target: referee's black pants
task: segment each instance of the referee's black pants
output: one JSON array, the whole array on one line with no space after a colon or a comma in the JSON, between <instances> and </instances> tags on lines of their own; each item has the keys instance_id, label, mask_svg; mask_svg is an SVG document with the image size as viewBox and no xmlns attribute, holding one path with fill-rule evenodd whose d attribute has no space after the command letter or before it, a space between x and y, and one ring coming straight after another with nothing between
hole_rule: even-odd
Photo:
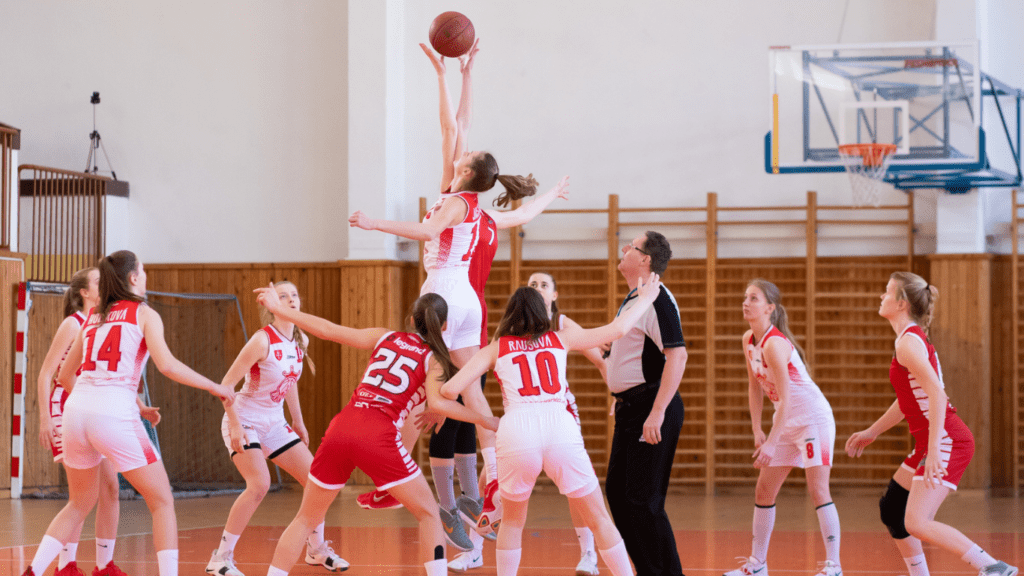
<instances>
[{"instance_id":1,"label":"referee's black pants","mask_svg":"<svg viewBox=\"0 0 1024 576\"><path fill-rule=\"evenodd\" d=\"M674 396L666 410L661 430L662 440L656 446L639 441L643 434L643 426L650 413L659 389L659 383L648 383L614 395L616 399L615 410L615 428L606 479L606 493L614 523L623 537L626 548L639 576L682 576L682 570L672 527L665 510L666 496L676 448L684 418L684 406L678 394Z\"/></svg>"}]
</instances>

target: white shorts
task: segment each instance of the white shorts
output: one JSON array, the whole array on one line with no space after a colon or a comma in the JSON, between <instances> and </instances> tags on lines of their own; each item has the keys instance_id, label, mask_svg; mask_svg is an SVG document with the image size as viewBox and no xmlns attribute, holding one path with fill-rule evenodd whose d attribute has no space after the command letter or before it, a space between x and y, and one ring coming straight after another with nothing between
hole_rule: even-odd
<instances>
[{"instance_id":1,"label":"white shorts","mask_svg":"<svg viewBox=\"0 0 1024 576\"><path fill-rule=\"evenodd\" d=\"M830 420L826 422L813 423L783 431L771 461L771 466L808 468L822 465L831 466L834 452L834 446L836 431L834 420Z\"/></svg>"},{"instance_id":2,"label":"white shorts","mask_svg":"<svg viewBox=\"0 0 1024 576\"><path fill-rule=\"evenodd\" d=\"M443 340L450 351L480 345L481 339L482 315L479 298L469 282L466 269L446 269L430 272L420 290L420 295L433 292L443 297L448 305L447 327L443 334Z\"/></svg>"},{"instance_id":3,"label":"white shorts","mask_svg":"<svg viewBox=\"0 0 1024 576\"><path fill-rule=\"evenodd\" d=\"M499 489L502 497L514 501L524 501L528 499L542 470L552 479L562 494L571 497L584 497L599 487L599 483L584 445L580 429L563 402L551 402L525 406L511 407L502 418L497 434L496 447Z\"/></svg>"},{"instance_id":4,"label":"white shorts","mask_svg":"<svg viewBox=\"0 0 1024 576\"><path fill-rule=\"evenodd\" d=\"M239 413L239 417L245 437L244 450L260 448L265 458L271 459L275 458L302 441L283 417L283 410L278 414L271 414L262 418L254 418L252 414ZM222 438L232 458L236 453L231 446L230 433L227 414L222 419Z\"/></svg>"},{"instance_id":5,"label":"white shorts","mask_svg":"<svg viewBox=\"0 0 1024 576\"><path fill-rule=\"evenodd\" d=\"M64 408L62 430L63 434L64 466L76 469L88 469L99 465L103 457L109 459L117 472L129 471L160 461L160 456L152 444L140 416L132 390L104 390L100 387L79 384L68 398Z\"/></svg>"}]
</instances>

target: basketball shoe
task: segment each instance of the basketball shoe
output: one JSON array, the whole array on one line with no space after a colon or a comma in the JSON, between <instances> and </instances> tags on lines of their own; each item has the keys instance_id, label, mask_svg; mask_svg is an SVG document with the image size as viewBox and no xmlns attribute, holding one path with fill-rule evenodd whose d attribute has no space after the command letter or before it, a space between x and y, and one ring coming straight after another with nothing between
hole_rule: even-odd
<instances>
[{"instance_id":1,"label":"basketball shoe","mask_svg":"<svg viewBox=\"0 0 1024 576\"><path fill-rule=\"evenodd\" d=\"M31 566L30 566L26 568L26 569L22 574L22 576L35 576Z\"/></svg>"},{"instance_id":2,"label":"basketball shoe","mask_svg":"<svg viewBox=\"0 0 1024 576\"><path fill-rule=\"evenodd\" d=\"M227 552L221 555L218 550L214 550L210 560L205 570L209 574L217 576L245 576L234 564L233 559L233 552Z\"/></svg>"},{"instance_id":3,"label":"basketball shoe","mask_svg":"<svg viewBox=\"0 0 1024 576\"><path fill-rule=\"evenodd\" d=\"M403 505L388 492L384 491L373 490L373 491L362 494L357 497L357 502L359 506L365 509L386 509L401 508Z\"/></svg>"},{"instance_id":4,"label":"basketball shoe","mask_svg":"<svg viewBox=\"0 0 1024 576\"><path fill-rule=\"evenodd\" d=\"M752 556L748 558L738 557L742 562L742 566L738 569L727 572L722 576L768 576L768 572L766 563Z\"/></svg>"},{"instance_id":5,"label":"basketball shoe","mask_svg":"<svg viewBox=\"0 0 1024 576\"><path fill-rule=\"evenodd\" d=\"M452 561L447 564L450 571L461 573L471 569L478 568L483 566L482 555L482 551L478 550L473 550L459 553Z\"/></svg>"},{"instance_id":6,"label":"basketball shoe","mask_svg":"<svg viewBox=\"0 0 1024 576\"><path fill-rule=\"evenodd\" d=\"M1018 573L1018 568L1014 566L1011 566L1004 562L1000 561L996 563L985 567L979 572L979 576L1016 576Z\"/></svg>"},{"instance_id":7,"label":"basketball shoe","mask_svg":"<svg viewBox=\"0 0 1024 576\"><path fill-rule=\"evenodd\" d=\"M593 550L589 550L581 556L581 558L576 568L576 576L598 576L599 572L597 564L597 553Z\"/></svg>"},{"instance_id":8,"label":"basketball shoe","mask_svg":"<svg viewBox=\"0 0 1024 576\"><path fill-rule=\"evenodd\" d=\"M92 573L92 576L129 576L124 572L111 560L104 568L95 567Z\"/></svg>"},{"instance_id":9,"label":"basketball shoe","mask_svg":"<svg viewBox=\"0 0 1024 576\"><path fill-rule=\"evenodd\" d=\"M483 498L475 500L462 494L457 500L457 507L460 515L471 527L475 527L479 521L480 515L482 511L483 503ZM498 538L492 531L483 536L490 540L494 541Z\"/></svg>"},{"instance_id":10,"label":"basketball shoe","mask_svg":"<svg viewBox=\"0 0 1024 576\"><path fill-rule=\"evenodd\" d=\"M64 568L60 569L55 572L55 576L84 576L84 572L78 568L76 561L70 561Z\"/></svg>"},{"instance_id":11,"label":"basketball shoe","mask_svg":"<svg viewBox=\"0 0 1024 576\"><path fill-rule=\"evenodd\" d=\"M318 548L314 550L307 545L307 552L305 557L305 561L308 565L315 566L322 566L328 570L334 572L339 572L347 570L351 564L339 557L329 545L331 541L328 540L323 542Z\"/></svg>"},{"instance_id":12,"label":"basketball shoe","mask_svg":"<svg viewBox=\"0 0 1024 576\"><path fill-rule=\"evenodd\" d=\"M830 561L825 561L822 566L817 576L842 576L842 571L841 566L837 564Z\"/></svg>"},{"instance_id":13,"label":"basketball shoe","mask_svg":"<svg viewBox=\"0 0 1024 576\"><path fill-rule=\"evenodd\" d=\"M502 510L501 498L498 492L498 484L495 479L486 485L482 508L475 530L479 534L485 536L489 533L496 533L500 526Z\"/></svg>"},{"instance_id":14,"label":"basketball shoe","mask_svg":"<svg viewBox=\"0 0 1024 576\"><path fill-rule=\"evenodd\" d=\"M450 511L439 509L439 513L446 540L453 546L463 551L470 551L474 548L465 529L464 525L457 508Z\"/></svg>"}]
</instances>

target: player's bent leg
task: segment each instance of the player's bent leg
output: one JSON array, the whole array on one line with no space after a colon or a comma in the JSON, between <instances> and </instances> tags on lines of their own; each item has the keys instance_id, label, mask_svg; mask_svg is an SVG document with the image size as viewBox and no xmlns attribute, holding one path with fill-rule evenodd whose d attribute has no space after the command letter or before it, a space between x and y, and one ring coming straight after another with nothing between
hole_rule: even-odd
<instances>
[{"instance_id":1,"label":"player's bent leg","mask_svg":"<svg viewBox=\"0 0 1024 576\"><path fill-rule=\"evenodd\" d=\"M943 502L952 490L946 486L925 487L924 482L916 478L912 483L906 507L905 523L906 529L912 536L950 551L958 556L962 556L974 546L974 542L952 527L934 520L935 515Z\"/></svg>"},{"instance_id":2,"label":"player's bent leg","mask_svg":"<svg viewBox=\"0 0 1024 576\"><path fill-rule=\"evenodd\" d=\"M614 576L629 576L633 574L625 544L606 507L602 493L599 487L580 497L569 496L569 506L574 519L577 518L593 531L593 538L602 557ZM595 550L584 553L576 569L577 576L593 576L598 574Z\"/></svg>"},{"instance_id":3,"label":"player's bent leg","mask_svg":"<svg viewBox=\"0 0 1024 576\"><path fill-rule=\"evenodd\" d=\"M401 503L387 492L374 489L359 495L357 499L357 504L364 509L387 509L402 508ZM416 417L425 410L426 403L419 403L407 416L401 430L403 445L407 453L412 454L420 435L420 431L415 424Z\"/></svg>"},{"instance_id":4,"label":"player's bent leg","mask_svg":"<svg viewBox=\"0 0 1024 576\"><path fill-rule=\"evenodd\" d=\"M241 535L251 518L269 490L271 481L269 469L264 456L260 448L252 448L236 454L230 459L245 481L245 488L235 501L230 510L225 526L225 531L237 537ZM221 549L221 552L230 551Z\"/></svg>"},{"instance_id":5,"label":"player's bent leg","mask_svg":"<svg viewBox=\"0 0 1024 576\"><path fill-rule=\"evenodd\" d=\"M430 488L422 474L418 474L413 478L406 482L389 488L389 492L411 512L418 521L421 559L426 562L444 559L445 530L442 526L439 514L440 510L434 498ZM437 554L438 549L442 550L439 558Z\"/></svg>"},{"instance_id":6,"label":"player's bent leg","mask_svg":"<svg viewBox=\"0 0 1024 576\"><path fill-rule=\"evenodd\" d=\"M781 487L792 469L792 466L768 466L770 467L760 469L755 489L755 503L759 506L773 506Z\"/></svg>"},{"instance_id":7,"label":"player's bent leg","mask_svg":"<svg viewBox=\"0 0 1024 576\"><path fill-rule=\"evenodd\" d=\"M153 463L131 470L120 472L143 498L152 515L154 548L158 551L178 549L178 538L177 525L172 495L168 477L162 461L159 460Z\"/></svg>"},{"instance_id":8,"label":"player's bent leg","mask_svg":"<svg viewBox=\"0 0 1024 576\"><path fill-rule=\"evenodd\" d=\"M304 486L302 503L296 516L289 525L279 539L270 566L287 573L296 562L309 535L317 526L324 522L324 518L329 507L340 491L341 487L328 489L321 486L315 482L311 481Z\"/></svg>"},{"instance_id":9,"label":"player's bent leg","mask_svg":"<svg viewBox=\"0 0 1024 576\"><path fill-rule=\"evenodd\" d=\"M592 576L598 574L597 563L597 555L595 544L594 533L589 527L582 513L573 505L571 498L569 507L572 524L576 533L580 549L580 560L576 569L577 576ZM604 506L603 495L601 505ZM611 522L610 514L607 521Z\"/></svg>"}]
</instances>

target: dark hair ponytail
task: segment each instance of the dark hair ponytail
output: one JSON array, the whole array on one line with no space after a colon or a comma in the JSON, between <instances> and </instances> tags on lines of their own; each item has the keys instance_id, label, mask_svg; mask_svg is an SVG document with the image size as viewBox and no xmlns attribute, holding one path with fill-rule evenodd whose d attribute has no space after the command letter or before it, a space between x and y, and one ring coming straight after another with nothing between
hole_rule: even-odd
<instances>
[{"instance_id":1,"label":"dark hair ponytail","mask_svg":"<svg viewBox=\"0 0 1024 576\"><path fill-rule=\"evenodd\" d=\"M451 359L449 351L442 337L443 327L447 319L448 309L447 303L440 295L433 293L425 293L414 302L412 316L415 329L417 333L427 344L433 352L435 357L442 367L445 381L449 380L458 370Z\"/></svg>"},{"instance_id":2,"label":"dark hair ponytail","mask_svg":"<svg viewBox=\"0 0 1024 576\"><path fill-rule=\"evenodd\" d=\"M499 323L495 336L497 338L508 335L520 337L530 336L536 338L551 330L551 321L548 317L543 298L538 291L530 287L520 287L509 299L505 312Z\"/></svg>"},{"instance_id":3,"label":"dark hair ponytail","mask_svg":"<svg viewBox=\"0 0 1024 576\"><path fill-rule=\"evenodd\" d=\"M499 169L495 158L489 152L482 152L469 166L473 173L473 177L464 186L464 190L472 192L485 192L494 187L495 183L500 182L507 189L493 201L494 206L505 207L515 200L534 195L539 184L533 177L532 173L525 177L499 174Z\"/></svg>"},{"instance_id":4,"label":"dark hair ponytail","mask_svg":"<svg viewBox=\"0 0 1024 576\"><path fill-rule=\"evenodd\" d=\"M64 316L65 318L79 311L84 311L84 299L81 294L81 290L88 290L90 272L97 269L94 267L90 267L75 272L70 281L69 286L64 296Z\"/></svg>"},{"instance_id":5,"label":"dark hair ponytail","mask_svg":"<svg viewBox=\"0 0 1024 576\"><path fill-rule=\"evenodd\" d=\"M126 250L120 250L100 259L97 264L100 273L99 286L99 303L96 310L100 316L100 324L104 323L112 305L119 301L143 302L144 298L132 292L129 278L131 274L136 272L138 268L138 259L133 252Z\"/></svg>"}]
</instances>

